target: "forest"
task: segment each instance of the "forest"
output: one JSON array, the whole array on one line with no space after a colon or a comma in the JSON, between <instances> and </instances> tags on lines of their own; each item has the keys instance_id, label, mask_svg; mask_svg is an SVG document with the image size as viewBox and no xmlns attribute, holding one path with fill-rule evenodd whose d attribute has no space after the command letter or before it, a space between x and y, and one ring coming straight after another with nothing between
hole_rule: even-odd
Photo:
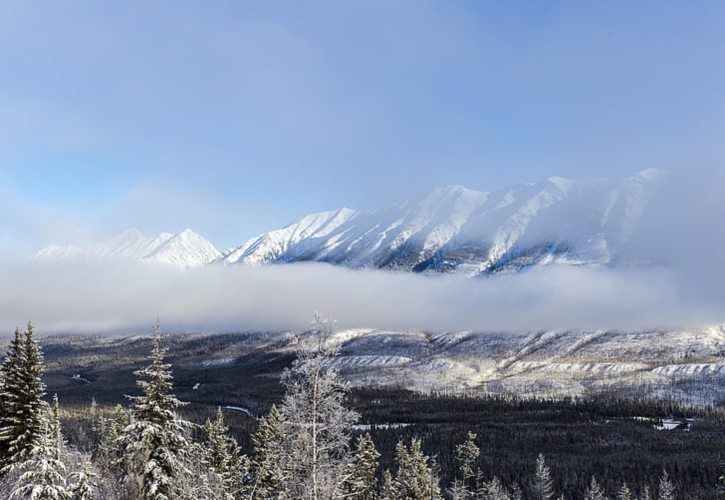
<instances>
[{"instance_id":1,"label":"forest","mask_svg":"<svg viewBox=\"0 0 725 500\"><path fill-rule=\"evenodd\" d=\"M15 332L0 368L0 498L31 499L346 499L485 499L489 500L624 499L725 498L719 461L723 443L723 415L718 408L692 408L670 401L612 395L583 399L522 399L512 395L482 398L367 388L352 389L330 363L337 350L331 339L333 323L318 315L305 337L307 348L298 350L273 384L280 389L264 402L257 418L248 409L179 400L174 391L174 367L168 357L166 337L157 323L145 367L134 371L136 391L125 398L125 404L72 399L66 405L46 387L46 363L32 324ZM687 429L664 431L652 429L665 416L682 420Z\"/></svg>"}]
</instances>

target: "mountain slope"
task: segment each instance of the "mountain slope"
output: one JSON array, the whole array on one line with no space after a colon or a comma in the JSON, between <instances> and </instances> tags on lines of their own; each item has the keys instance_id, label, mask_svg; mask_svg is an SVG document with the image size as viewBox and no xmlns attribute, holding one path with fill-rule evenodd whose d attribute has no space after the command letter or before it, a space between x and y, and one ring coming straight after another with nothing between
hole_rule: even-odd
<instances>
[{"instance_id":1,"label":"mountain slope","mask_svg":"<svg viewBox=\"0 0 725 500\"><path fill-rule=\"evenodd\" d=\"M34 257L39 260L49 260L54 261L72 259L117 259L168 264L180 267L192 267L206 264L221 257L221 253L206 239L189 229L176 234L164 232L154 237L147 237L133 227L108 240L86 247L71 245L51 245L39 251Z\"/></svg>"},{"instance_id":2,"label":"mountain slope","mask_svg":"<svg viewBox=\"0 0 725 500\"><path fill-rule=\"evenodd\" d=\"M577 181L554 177L543 182L521 185L489 193L453 186L437 189L416 202L401 204L379 211L361 212L348 209L312 214L286 227L263 234L226 253L219 261L227 264L258 265L283 262L319 261L355 268L373 268L423 272L460 272L470 275L487 274L552 263L607 265L616 259L634 231L642 211L656 188L660 172L648 170L627 178Z\"/></svg>"}]
</instances>

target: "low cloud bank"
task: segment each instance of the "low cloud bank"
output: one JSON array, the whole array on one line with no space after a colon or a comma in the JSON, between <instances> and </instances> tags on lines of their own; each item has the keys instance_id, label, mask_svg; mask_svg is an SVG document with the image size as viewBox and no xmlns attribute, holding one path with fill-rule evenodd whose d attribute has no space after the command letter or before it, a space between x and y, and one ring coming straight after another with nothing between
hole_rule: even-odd
<instances>
[{"instance_id":1,"label":"low cloud bank","mask_svg":"<svg viewBox=\"0 0 725 500\"><path fill-rule=\"evenodd\" d=\"M610 270L564 267L548 267L520 274L487 279L471 279L458 276L426 276L369 271L355 271L318 264L297 264L255 268L214 266L185 270L130 263L3 263L0 270L5 278L0 294L0 328L9 334L16 325L32 318L42 332L122 332L147 331L158 316L168 331L212 331L270 330L304 328L315 309L337 319L341 327L372 327L398 329L505 331L553 328L608 328L631 329L696 325L723 321L722 298L681 293L678 274L663 268Z\"/></svg>"},{"instance_id":2,"label":"low cloud bank","mask_svg":"<svg viewBox=\"0 0 725 500\"><path fill-rule=\"evenodd\" d=\"M211 331L272 330L305 328L315 309L338 320L340 327L371 327L395 329L506 331L558 328L613 329L673 328L725 322L725 169L672 173L647 206L616 266L608 269L546 267L514 275L471 279L459 276L425 276L377 271L356 271L319 264L280 265L257 268L214 266L185 270L125 262L74 262L56 263L13 260L0 261L0 332L11 333L17 324L32 319L42 332L147 332L157 316L170 331Z\"/></svg>"}]
</instances>

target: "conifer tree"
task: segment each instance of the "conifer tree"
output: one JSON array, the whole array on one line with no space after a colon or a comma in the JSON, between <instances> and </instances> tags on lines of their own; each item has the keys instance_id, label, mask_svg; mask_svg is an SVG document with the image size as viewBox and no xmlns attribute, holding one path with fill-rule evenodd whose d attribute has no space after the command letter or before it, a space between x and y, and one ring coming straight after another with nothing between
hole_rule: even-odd
<instances>
[{"instance_id":1,"label":"conifer tree","mask_svg":"<svg viewBox=\"0 0 725 500\"><path fill-rule=\"evenodd\" d=\"M379 497L378 495L379 500L395 500L397 499L394 481L393 477L390 471L386 469L383 474L381 487Z\"/></svg>"},{"instance_id":2,"label":"conifer tree","mask_svg":"<svg viewBox=\"0 0 725 500\"><path fill-rule=\"evenodd\" d=\"M603 490L599 485L594 476L593 475L590 484L585 494L584 500L607 500Z\"/></svg>"},{"instance_id":3,"label":"conifer tree","mask_svg":"<svg viewBox=\"0 0 725 500\"><path fill-rule=\"evenodd\" d=\"M652 500L652 496L648 485L645 485L640 500Z\"/></svg>"},{"instance_id":4,"label":"conifer tree","mask_svg":"<svg viewBox=\"0 0 725 500\"><path fill-rule=\"evenodd\" d=\"M630 490L627 484L623 483L620 489L617 494L617 500L632 500L632 495Z\"/></svg>"},{"instance_id":5,"label":"conifer tree","mask_svg":"<svg viewBox=\"0 0 725 500\"><path fill-rule=\"evenodd\" d=\"M370 434L365 434L357 437L355 444L355 450L350 463L347 468L347 472L343 485L343 489L345 496L357 500L371 500L375 498L375 493L377 481L376 477L379 464L380 453L377 450Z\"/></svg>"},{"instance_id":6,"label":"conifer tree","mask_svg":"<svg viewBox=\"0 0 725 500\"><path fill-rule=\"evenodd\" d=\"M23 338L19 329L15 329L14 337L9 346L0 370L2 374L2 383L0 395L0 461L5 462L11 459L10 454L10 445L20 431L20 424L15 417L19 410L21 394L21 371L24 361L25 351Z\"/></svg>"},{"instance_id":7,"label":"conifer tree","mask_svg":"<svg viewBox=\"0 0 725 500\"><path fill-rule=\"evenodd\" d=\"M80 469L72 473L70 476L71 481L70 486L70 496L71 500L94 500L99 498L97 489L98 475L93 471L92 466L88 461L84 460Z\"/></svg>"},{"instance_id":8,"label":"conifer tree","mask_svg":"<svg viewBox=\"0 0 725 500\"><path fill-rule=\"evenodd\" d=\"M252 438L255 452L253 465L254 477L252 492L253 498L265 499L284 495L288 476L283 466L285 458L286 420L274 404L270 411L260 419L259 428Z\"/></svg>"},{"instance_id":9,"label":"conifer tree","mask_svg":"<svg viewBox=\"0 0 725 500\"><path fill-rule=\"evenodd\" d=\"M5 392L2 397L6 408L0 432L0 440L7 448L3 470L6 472L15 465L28 459L33 446L38 445L45 430L47 404L41 399L45 394L45 386L41 378L44 370L42 353L34 337L33 325L29 321L24 337L21 341L17 332L5 362L11 364L5 372Z\"/></svg>"},{"instance_id":10,"label":"conifer tree","mask_svg":"<svg viewBox=\"0 0 725 500\"><path fill-rule=\"evenodd\" d=\"M667 471L663 469L662 475L660 479L659 486L659 500L674 500L676 496L675 493L675 489L673 484L670 480Z\"/></svg>"},{"instance_id":11,"label":"conifer tree","mask_svg":"<svg viewBox=\"0 0 725 500\"><path fill-rule=\"evenodd\" d=\"M61 452L54 437L51 433L49 422L45 421L41 432L28 452L24 461L15 465L16 469L22 471L16 486L10 497L13 498L27 500L65 500L71 498L66 482L66 466L61 457Z\"/></svg>"},{"instance_id":12,"label":"conifer tree","mask_svg":"<svg viewBox=\"0 0 725 500\"><path fill-rule=\"evenodd\" d=\"M425 500L441 498L439 485L429 457L422 452L420 439L413 438L409 449L404 443L398 442L395 449L395 459L398 466L398 472L393 482L393 489L398 498L414 500Z\"/></svg>"},{"instance_id":13,"label":"conifer tree","mask_svg":"<svg viewBox=\"0 0 725 500\"><path fill-rule=\"evenodd\" d=\"M335 497L341 488L344 477L344 468L348 461L351 425L358 419L357 413L345 407L344 399L349 387L329 363L338 350L332 341L333 323L317 314L312 324L312 330L304 341L310 341L312 346L298 350L297 358L291 367L283 372L282 381L286 391L280 410L287 422L287 433L286 468L290 471L289 492L294 497L306 496L312 500Z\"/></svg>"},{"instance_id":14,"label":"conifer tree","mask_svg":"<svg viewBox=\"0 0 725 500\"><path fill-rule=\"evenodd\" d=\"M232 499L241 492L246 463L246 457L242 457L238 445L234 439L230 437L224 419L220 406L214 420L207 420L204 427L207 438L206 447L206 461L211 469L217 473L221 480L225 494Z\"/></svg>"},{"instance_id":15,"label":"conifer tree","mask_svg":"<svg viewBox=\"0 0 725 500\"><path fill-rule=\"evenodd\" d=\"M553 487L549 468L546 463L543 453L539 453L536 463L535 475L532 487L532 492L534 500L549 500L553 495Z\"/></svg>"},{"instance_id":16,"label":"conifer tree","mask_svg":"<svg viewBox=\"0 0 725 500\"><path fill-rule=\"evenodd\" d=\"M457 445L455 448L454 455L458 468L458 479L460 479L460 495L464 498L471 496L474 489L473 480L475 476L474 465L480 454L480 448L475 444L476 434L469 431L465 442Z\"/></svg>"},{"instance_id":17,"label":"conifer tree","mask_svg":"<svg viewBox=\"0 0 725 500\"><path fill-rule=\"evenodd\" d=\"M511 500L511 497L506 490L506 489L498 477L494 476L491 481L488 482L483 485L483 490L479 497L486 500Z\"/></svg>"},{"instance_id":18,"label":"conifer tree","mask_svg":"<svg viewBox=\"0 0 725 500\"><path fill-rule=\"evenodd\" d=\"M166 349L162 345L162 335L160 327L157 321L153 341L149 367L134 372L139 379L137 383L144 395L129 397L133 403L131 409L133 420L123 431L122 440L125 445L123 459L127 466L125 482L132 491L137 491L144 499L163 500L182 497L183 476L188 472L185 461L189 444L186 435L191 427L190 423L182 419L176 414L176 410L184 404L172 394L173 378L171 371L171 365L165 362Z\"/></svg>"}]
</instances>

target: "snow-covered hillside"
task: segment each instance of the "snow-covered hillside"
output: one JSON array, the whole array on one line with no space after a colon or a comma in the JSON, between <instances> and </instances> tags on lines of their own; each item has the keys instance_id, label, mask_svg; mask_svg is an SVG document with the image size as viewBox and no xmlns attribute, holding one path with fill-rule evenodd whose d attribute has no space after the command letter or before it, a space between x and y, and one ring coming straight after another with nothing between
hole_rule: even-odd
<instances>
[{"instance_id":1,"label":"snow-covered hillside","mask_svg":"<svg viewBox=\"0 0 725 500\"><path fill-rule=\"evenodd\" d=\"M553 177L543 182L521 185L489 193L471 190L461 186L451 186L437 189L416 202L408 202L378 211L363 212L347 209L311 214L288 226L260 235L225 253L219 261L230 264L256 265L304 261L319 261L356 268L366 267L410 271L454 271L472 275L496 272L552 263L606 265L615 260L635 229L643 209L655 190L660 173L652 169L627 178L579 181Z\"/></svg>"},{"instance_id":2,"label":"snow-covered hillside","mask_svg":"<svg viewBox=\"0 0 725 500\"><path fill-rule=\"evenodd\" d=\"M164 232L154 237L147 237L137 230L132 228L109 240L85 247L70 245L51 245L36 253L35 258L41 260L92 259L117 259L168 264L183 267L192 267L206 264L219 258L221 254L210 242L198 234L189 229L176 234Z\"/></svg>"}]
</instances>

